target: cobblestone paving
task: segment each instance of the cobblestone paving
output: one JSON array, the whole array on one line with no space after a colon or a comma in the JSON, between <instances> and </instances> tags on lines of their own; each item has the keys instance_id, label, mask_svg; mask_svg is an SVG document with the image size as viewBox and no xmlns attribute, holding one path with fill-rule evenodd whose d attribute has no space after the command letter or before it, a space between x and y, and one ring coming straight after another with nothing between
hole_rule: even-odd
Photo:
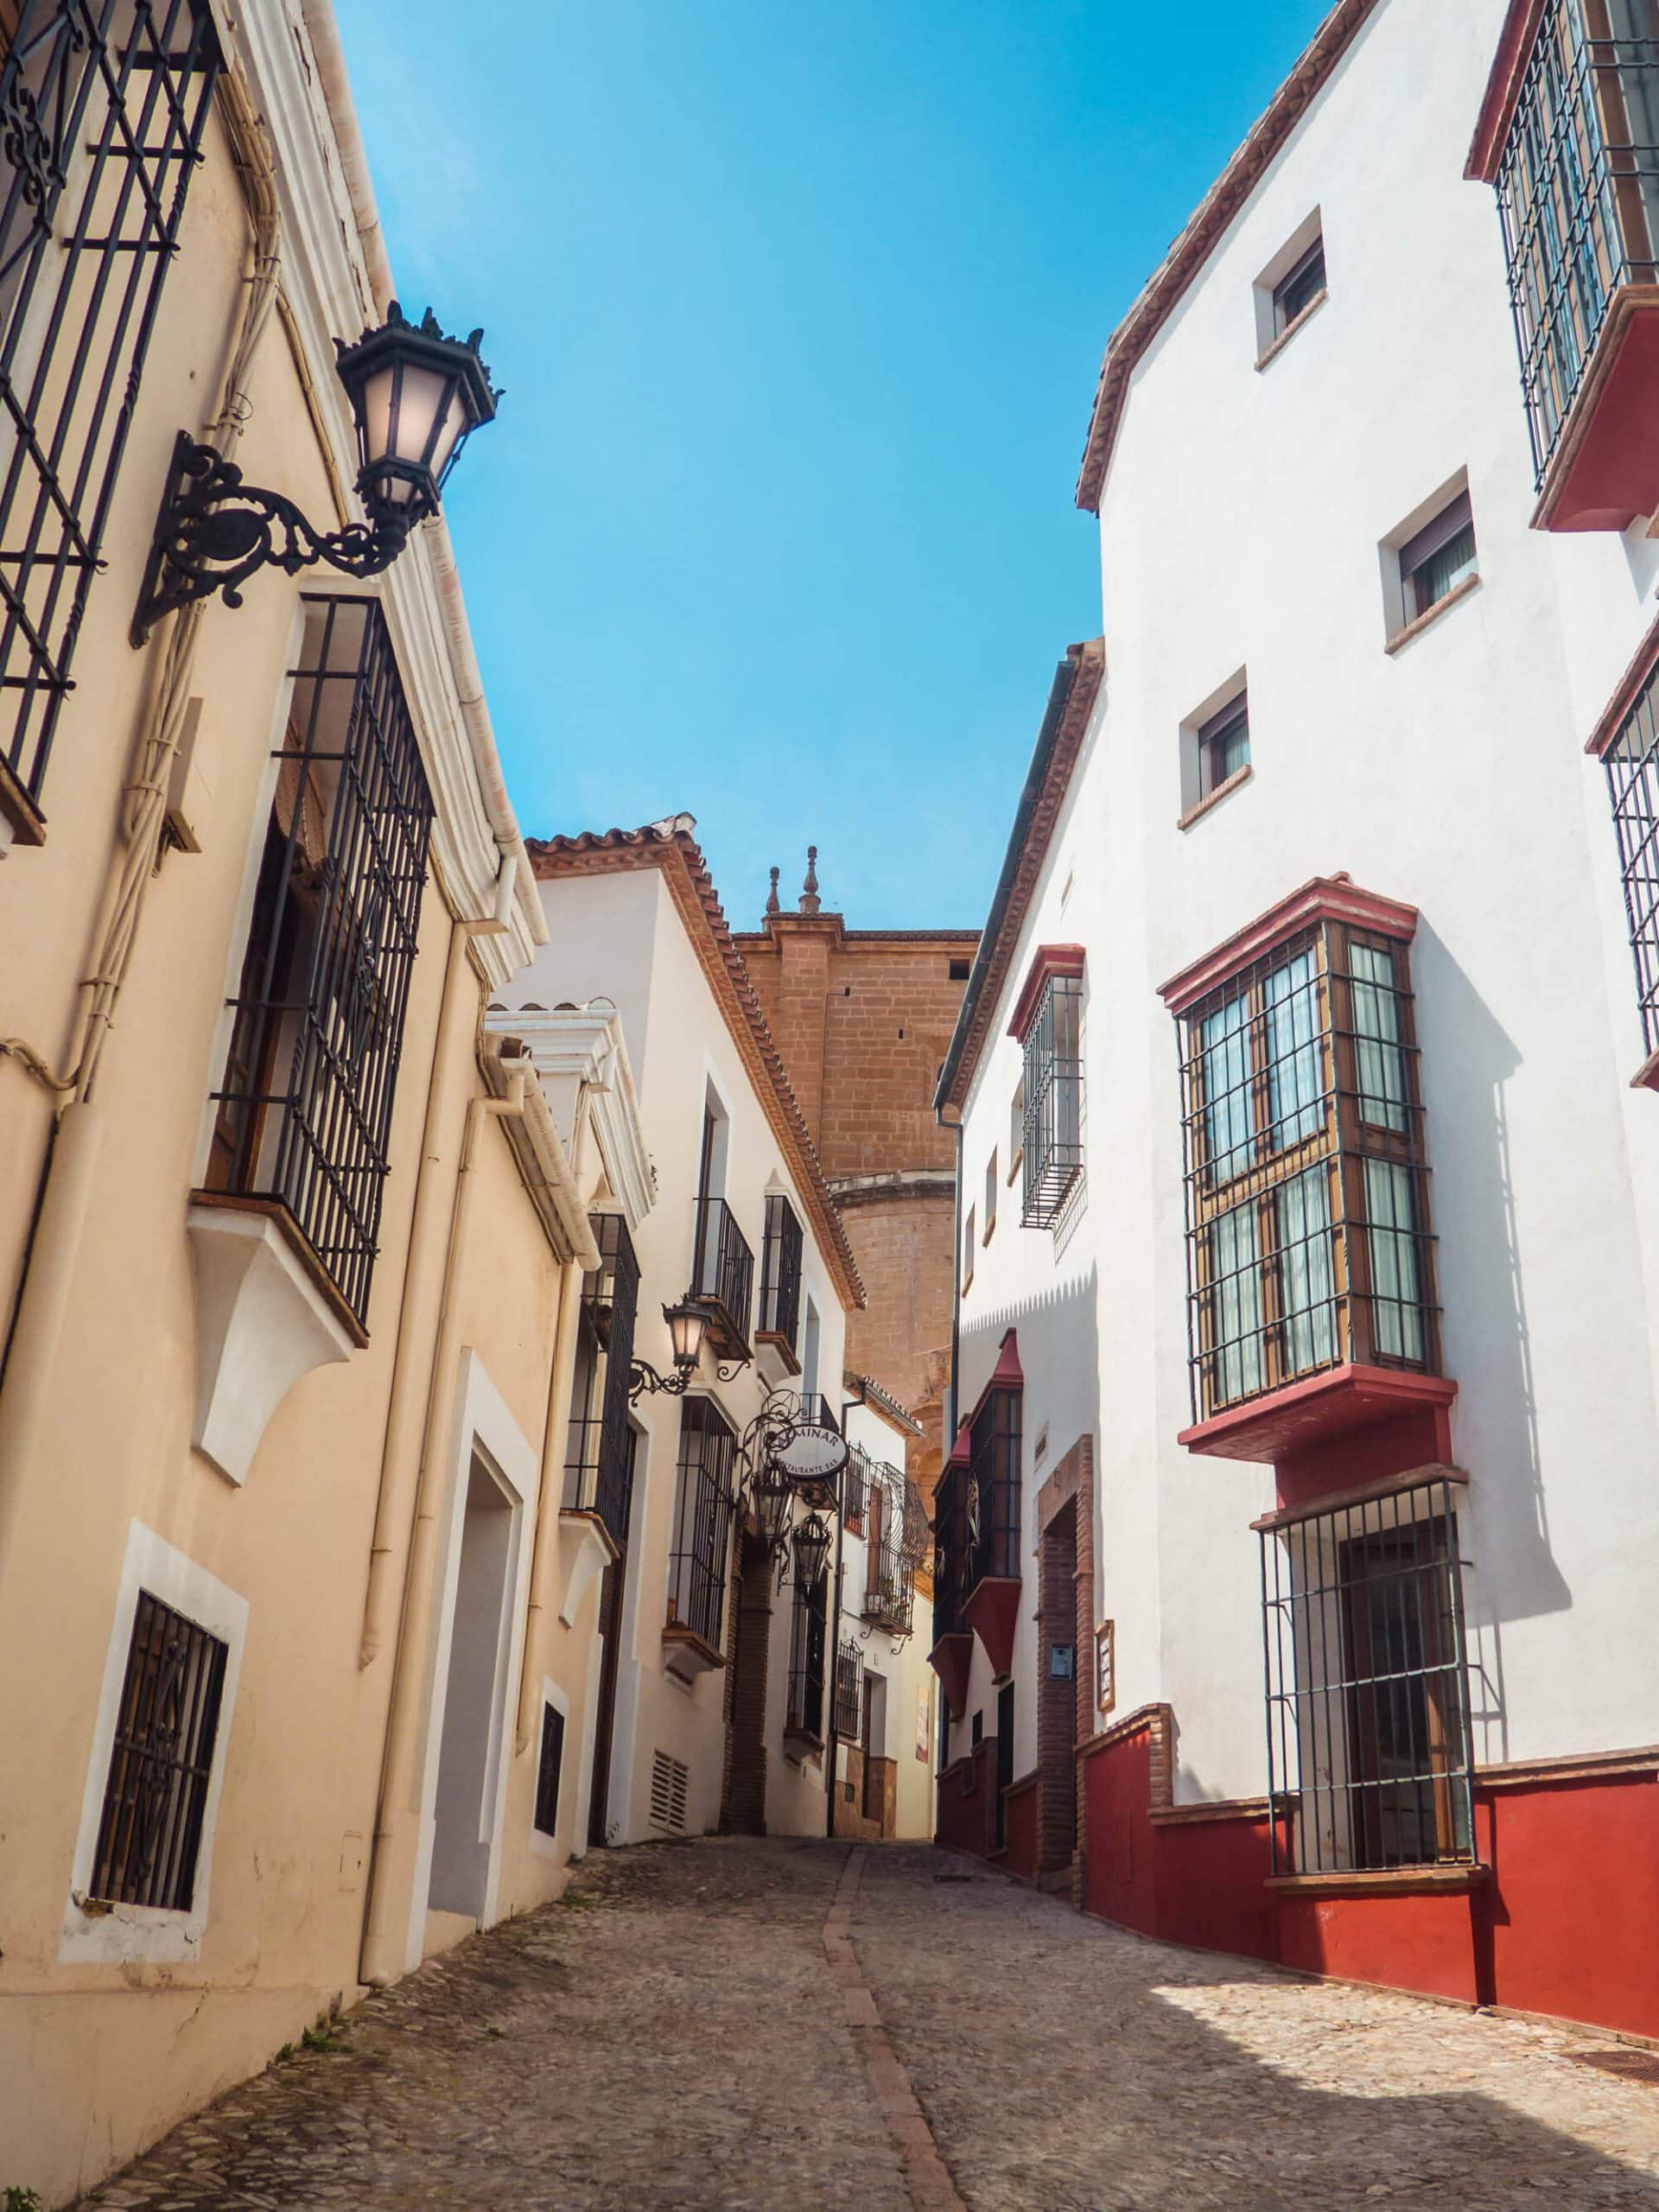
<instances>
[{"instance_id":1,"label":"cobblestone paving","mask_svg":"<svg viewBox=\"0 0 1659 2212\"><path fill-rule=\"evenodd\" d=\"M911 2196L826 1960L823 1930L847 1856L844 1845L712 1841L604 1853L587 1861L568 1901L476 1939L349 2014L334 2051L301 2052L232 2094L85 2202L136 2212L307 2212L324 2207L454 2212L909 2212ZM1243 1965L1140 1942L921 1846L871 1848L852 1910L852 1947L969 2212L1192 2212L1198 2207L1519 2212L1534 2206L1659 2208L1659 2091L1592 2071L1569 2056L1611 2039L1471 2016L1389 1994L1300 1983Z\"/></svg>"},{"instance_id":2,"label":"cobblestone paving","mask_svg":"<svg viewBox=\"0 0 1659 2212\"><path fill-rule=\"evenodd\" d=\"M982 1872L969 1881L939 1884L940 1853L895 1846L868 1857L853 1940L881 2016L970 2212L1243 2212L1282 2206L1321 2212L1376 2204L1389 2212L1522 2212L1530 2207L1659 2207L1659 2089L1601 2076L1567 2054L1611 2046L1613 2038L1478 2016L1393 1994L1295 1980L1234 1961L1141 1941Z\"/></svg>"}]
</instances>

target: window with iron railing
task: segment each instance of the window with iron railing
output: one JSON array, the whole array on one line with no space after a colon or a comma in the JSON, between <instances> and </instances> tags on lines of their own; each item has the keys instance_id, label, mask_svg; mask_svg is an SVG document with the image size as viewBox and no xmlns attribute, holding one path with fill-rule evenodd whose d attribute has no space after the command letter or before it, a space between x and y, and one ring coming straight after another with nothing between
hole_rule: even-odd
<instances>
[{"instance_id":1,"label":"window with iron railing","mask_svg":"<svg viewBox=\"0 0 1659 2212\"><path fill-rule=\"evenodd\" d=\"M26 842L39 838L42 787L93 574L97 568L148 352L221 61L207 0L22 0L0 37L0 810Z\"/></svg>"},{"instance_id":2,"label":"window with iron railing","mask_svg":"<svg viewBox=\"0 0 1659 2212\"><path fill-rule=\"evenodd\" d=\"M690 1397L682 1405L676 1511L669 1567L668 1615L670 1624L687 1629L713 1649L720 1649L735 1498L735 1434L707 1398Z\"/></svg>"},{"instance_id":3,"label":"window with iron railing","mask_svg":"<svg viewBox=\"0 0 1659 2212\"><path fill-rule=\"evenodd\" d=\"M1648 1054L1659 1053L1659 669L1649 677L1603 753L1619 849L1624 893L1635 972L1637 1000Z\"/></svg>"},{"instance_id":4,"label":"window with iron railing","mask_svg":"<svg viewBox=\"0 0 1659 2212\"><path fill-rule=\"evenodd\" d=\"M1270 1795L1274 1806L1274 1871L1316 1874L1470 1862L1473 1857L1470 1720L1458 1496L1461 1484L1441 1478L1337 1510L1273 1515L1261 1526Z\"/></svg>"},{"instance_id":5,"label":"window with iron railing","mask_svg":"<svg viewBox=\"0 0 1659 2212\"><path fill-rule=\"evenodd\" d=\"M774 1192L766 1198L759 1331L781 1338L792 1354L797 1350L804 1239L802 1225L786 1196Z\"/></svg>"},{"instance_id":6,"label":"window with iron railing","mask_svg":"<svg viewBox=\"0 0 1659 2212\"><path fill-rule=\"evenodd\" d=\"M848 1529L855 1532L861 1530L867 1509L871 1464L862 1446L851 1445L842 1479L842 1519Z\"/></svg>"},{"instance_id":7,"label":"window with iron railing","mask_svg":"<svg viewBox=\"0 0 1659 2212\"><path fill-rule=\"evenodd\" d=\"M1535 474L1541 483L1620 288L1659 282L1659 8L1654 0L1544 0L1496 181Z\"/></svg>"},{"instance_id":8,"label":"window with iron railing","mask_svg":"<svg viewBox=\"0 0 1659 2212\"><path fill-rule=\"evenodd\" d=\"M204 1821L218 1732L227 1649L226 1643L149 1593L140 1591L130 1638L95 1853L90 1894L104 1903L188 1911L193 1905Z\"/></svg>"},{"instance_id":9,"label":"window with iron railing","mask_svg":"<svg viewBox=\"0 0 1659 2212\"><path fill-rule=\"evenodd\" d=\"M795 1584L791 1627L791 1662L786 1700L786 1728L789 1732L821 1743L823 1732L829 1575L826 1572L808 1592Z\"/></svg>"},{"instance_id":10,"label":"window with iron railing","mask_svg":"<svg viewBox=\"0 0 1659 2212\"><path fill-rule=\"evenodd\" d=\"M971 1425L965 1508L966 1564L963 1594L969 1597L981 1580L1020 1577L1020 1549L1022 1394L1017 1389L998 1388L989 1391Z\"/></svg>"},{"instance_id":11,"label":"window with iron railing","mask_svg":"<svg viewBox=\"0 0 1659 2212\"><path fill-rule=\"evenodd\" d=\"M601 1257L599 1268L584 1278L567 1452L564 1505L567 1510L596 1513L619 1546L626 1545L638 1437L630 1420L630 1377L639 1283L639 1268L626 1220L618 1213L595 1213L588 1218Z\"/></svg>"},{"instance_id":12,"label":"window with iron railing","mask_svg":"<svg viewBox=\"0 0 1659 2212\"><path fill-rule=\"evenodd\" d=\"M1195 1421L1345 1362L1439 1372L1439 1347L1415 1037L1406 944L1334 921L1322 921L1255 961L1182 1013L1191 1382Z\"/></svg>"},{"instance_id":13,"label":"window with iron railing","mask_svg":"<svg viewBox=\"0 0 1659 2212\"><path fill-rule=\"evenodd\" d=\"M932 1526L932 1630L935 1642L950 1634L961 1632L963 1627L963 1607L969 1592L968 1576L970 1566L968 1505L969 1471L951 1465L942 1472L934 1491Z\"/></svg>"},{"instance_id":14,"label":"window with iron railing","mask_svg":"<svg viewBox=\"0 0 1659 2212\"><path fill-rule=\"evenodd\" d=\"M1023 1226L1050 1227L1059 1218L1083 1171L1083 1064L1081 1050L1082 976L1054 974L1046 980L1024 1041Z\"/></svg>"},{"instance_id":15,"label":"window with iron railing","mask_svg":"<svg viewBox=\"0 0 1659 2212\"><path fill-rule=\"evenodd\" d=\"M537 1830L550 1837L556 1835L557 1828L565 1726L564 1714L550 1702L544 1701L542 1734L532 1823Z\"/></svg>"},{"instance_id":16,"label":"window with iron railing","mask_svg":"<svg viewBox=\"0 0 1659 2212\"><path fill-rule=\"evenodd\" d=\"M897 1636L909 1635L913 1610L913 1565L906 1550L906 1478L898 1470L882 1464L871 1467L868 1528L866 1533L866 1584L862 1606L863 1618Z\"/></svg>"},{"instance_id":17,"label":"window with iron railing","mask_svg":"<svg viewBox=\"0 0 1659 2212\"><path fill-rule=\"evenodd\" d=\"M835 1716L836 1734L844 1742L855 1745L860 1738L862 1722L862 1687L864 1672L861 1649L855 1639L843 1636L837 1649Z\"/></svg>"},{"instance_id":18,"label":"window with iron railing","mask_svg":"<svg viewBox=\"0 0 1659 2212\"><path fill-rule=\"evenodd\" d=\"M728 1205L718 1198L704 1197L696 1200L691 1295L712 1307L712 1321L720 1342L732 1356L747 1357L752 1314L753 1255Z\"/></svg>"},{"instance_id":19,"label":"window with iron railing","mask_svg":"<svg viewBox=\"0 0 1659 2212\"><path fill-rule=\"evenodd\" d=\"M206 1181L208 1193L268 1205L290 1224L359 1325L366 1323L408 993L416 950L434 806L384 618L376 601L357 598L306 599L302 652L283 743L224 1072L219 1089Z\"/></svg>"}]
</instances>

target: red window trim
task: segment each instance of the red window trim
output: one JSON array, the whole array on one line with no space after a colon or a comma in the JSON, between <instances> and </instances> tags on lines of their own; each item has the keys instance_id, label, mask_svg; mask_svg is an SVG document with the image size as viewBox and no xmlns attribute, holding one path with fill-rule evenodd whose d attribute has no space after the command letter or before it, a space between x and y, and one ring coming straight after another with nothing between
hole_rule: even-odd
<instances>
[{"instance_id":1,"label":"red window trim","mask_svg":"<svg viewBox=\"0 0 1659 2212\"><path fill-rule=\"evenodd\" d=\"M1079 977L1084 974L1085 957L1084 948L1075 944L1040 946L1034 955L1013 1011L1007 1034L1023 1043L1034 1020L1044 989L1056 977Z\"/></svg>"},{"instance_id":2,"label":"red window trim","mask_svg":"<svg viewBox=\"0 0 1659 2212\"><path fill-rule=\"evenodd\" d=\"M1644 633L1636 652L1620 678L1618 685L1583 748L1589 756L1600 759L1612 743L1659 664L1659 620L1656 620Z\"/></svg>"},{"instance_id":3,"label":"red window trim","mask_svg":"<svg viewBox=\"0 0 1659 2212\"><path fill-rule=\"evenodd\" d=\"M1495 183L1527 67L1547 0L1512 0L1503 27L1464 174L1468 180Z\"/></svg>"},{"instance_id":4,"label":"red window trim","mask_svg":"<svg viewBox=\"0 0 1659 2212\"><path fill-rule=\"evenodd\" d=\"M1160 986L1159 995L1173 1014L1179 1014L1279 944L1321 920L1334 920L1408 944L1414 936L1419 913L1414 907L1360 889L1344 874L1312 880Z\"/></svg>"}]
</instances>

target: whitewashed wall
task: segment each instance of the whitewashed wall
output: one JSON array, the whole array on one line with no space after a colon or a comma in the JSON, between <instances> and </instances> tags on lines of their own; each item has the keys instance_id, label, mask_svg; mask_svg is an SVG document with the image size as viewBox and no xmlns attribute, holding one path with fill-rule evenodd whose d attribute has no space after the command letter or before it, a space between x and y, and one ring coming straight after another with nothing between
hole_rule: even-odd
<instances>
[{"instance_id":1,"label":"whitewashed wall","mask_svg":"<svg viewBox=\"0 0 1659 2212\"><path fill-rule=\"evenodd\" d=\"M1659 1683L1648 1594L1659 1556L1654 1352L1658 1100L1625 1087L1643 1054L1603 775L1580 748L1652 614L1659 546L1644 536L1550 537L1528 530L1534 491L1493 194L1461 174L1503 11L1503 0L1384 0L1136 372L1101 508L1105 677L1102 701L1014 965L1009 998L1041 942L1084 943L1089 1198L1067 1247L1018 1226L1012 1191L963 1307L962 1408L970 1409L1012 1322L1027 1372L1027 1529L1035 1485L1082 1430L1098 1439L1098 1609L1116 1618L1120 1710L1167 1697L1179 1722L1178 1797L1255 1793L1263 1786L1259 1599L1251 1517L1272 1502L1270 1468L1185 1455L1173 1440L1188 1418L1177 1041L1155 986L1312 875L1338 872L1422 911L1413 959L1447 1371L1459 1382L1453 1448L1473 1478L1468 1522L1478 1757L1537 1757L1648 1743L1659 1732ZM1462 468L1471 493L1483 583L1393 658L1388 656L1379 543ZM1239 667L1249 671L1253 779L1182 834L1179 726ZM1330 298L1264 372L1257 372L1254 282L1315 207L1321 212ZM966 1116L964 1189L980 1201L989 1147L1004 1155L1019 1049L1004 1036L980 1069ZM1020 1607L1017 1774L1034 1763L1033 1607ZM995 1704L977 1654L971 1706ZM1033 1469L1033 1439L1047 1422L1048 1459Z\"/></svg>"}]
</instances>

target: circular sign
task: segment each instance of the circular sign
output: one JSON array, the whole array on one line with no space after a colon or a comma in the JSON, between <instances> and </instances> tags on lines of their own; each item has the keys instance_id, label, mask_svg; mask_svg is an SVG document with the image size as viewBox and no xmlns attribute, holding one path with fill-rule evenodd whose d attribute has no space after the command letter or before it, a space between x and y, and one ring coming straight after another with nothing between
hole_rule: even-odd
<instances>
[{"instance_id":1,"label":"circular sign","mask_svg":"<svg viewBox=\"0 0 1659 2212\"><path fill-rule=\"evenodd\" d=\"M849 1449L845 1440L832 1427L814 1426L792 1427L785 1440L772 1448L768 1457L798 1485L824 1483L838 1474L847 1461Z\"/></svg>"}]
</instances>

